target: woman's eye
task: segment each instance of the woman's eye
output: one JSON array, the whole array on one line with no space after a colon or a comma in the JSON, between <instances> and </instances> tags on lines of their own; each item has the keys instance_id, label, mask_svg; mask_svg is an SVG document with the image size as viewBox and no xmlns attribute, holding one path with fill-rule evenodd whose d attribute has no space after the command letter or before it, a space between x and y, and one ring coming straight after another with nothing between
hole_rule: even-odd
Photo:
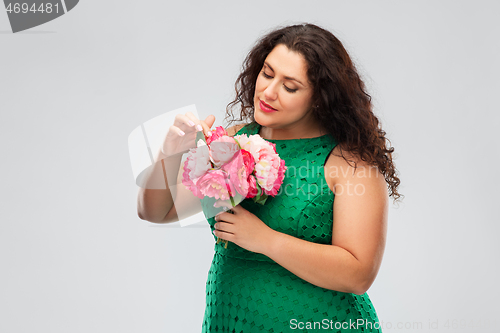
<instances>
[{"instance_id":1,"label":"woman's eye","mask_svg":"<svg viewBox=\"0 0 500 333\"><path fill-rule=\"evenodd\" d=\"M263 76L268 79L269 79L273 77L267 74L263 71L262 72Z\"/></svg>"},{"instance_id":2,"label":"woman's eye","mask_svg":"<svg viewBox=\"0 0 500 333\"><path fill-rule=\"evenodd\" d=\"M294 93L299 89L292 89L288 87L284 84L283 85L286 91L291 92L289 93ZM265 73L265 71L260 72L262 73L263 77L265 77L266 79L270 79L274 78L272 76Z\"/></svg>"}]
</instances>

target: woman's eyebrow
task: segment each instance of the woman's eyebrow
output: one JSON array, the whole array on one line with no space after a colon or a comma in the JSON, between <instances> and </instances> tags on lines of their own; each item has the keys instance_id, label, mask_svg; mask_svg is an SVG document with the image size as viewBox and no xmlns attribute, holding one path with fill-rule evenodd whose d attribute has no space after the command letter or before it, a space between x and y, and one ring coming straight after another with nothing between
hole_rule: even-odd
<instances>
[{"instance_id":1,"label":"woman's eyebrow","mask_svg":"<svg viewBox=\"0 0 500 333\"><path fill-rule=\"evenodd\" d=\"M303 83L296 79L292 77L286 76L283 77L288 80L292 80L297 82L303 86L305 87L305 85ZM273 68L268 64L270 63L265 62L263 63L271 69L271 71L275 72Z\"/></svg>"}]
</instances>

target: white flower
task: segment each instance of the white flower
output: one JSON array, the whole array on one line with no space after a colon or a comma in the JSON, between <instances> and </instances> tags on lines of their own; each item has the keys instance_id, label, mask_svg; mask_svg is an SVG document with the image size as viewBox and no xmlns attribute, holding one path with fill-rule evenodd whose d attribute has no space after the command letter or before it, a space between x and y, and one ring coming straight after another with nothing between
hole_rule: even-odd
<instances>
[{"instance_id":1,"label":"white flower","mask_svg":"<svg viewBox=\"0 0 500 333\"><path fill-rule=\"evenodd\" d=\"M189 171L189 178L194 181L203 175L212 168L210 161L210 158L208 146L205 145L198 148L191 149L188 155L187 160L187 168Z\"/></svg>"},{"instance_id":2,"label":"white flower","mask_svg":"<svg viewBox=\"0 0 500 333\"><path fill-rule=\"evenodd\" d=\"M214 141L210 144L210 148L212 160L214 163L215 167L219 168L225 163L231 160L233 157L240 149L238 145L234 139L228 136L222 136Z\"/></svg>"}]
</instances>

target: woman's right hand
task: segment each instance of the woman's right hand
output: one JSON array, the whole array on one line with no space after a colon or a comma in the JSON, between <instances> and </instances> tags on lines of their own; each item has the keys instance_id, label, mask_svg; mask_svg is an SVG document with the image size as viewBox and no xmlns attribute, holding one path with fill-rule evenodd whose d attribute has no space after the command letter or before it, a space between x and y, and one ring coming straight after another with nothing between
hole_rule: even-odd
<instances>
[{"instance_id":1,"label":"woman's right hand","mask_svg":"<svg viewBox=\"0 0 500 333\"><path fill-rule=\"evenodd\" d=\"M169 129L161 147L161 152L165 157L169 157L173 155L186 152L191 148L196 148L196 133L202 130L205 136L209 136L209 132L215 120L215 116L210 115L204 120L199 120L195 115L188 111L186 114L180 114L176 115L173 126L172 124Z\"/></svg>"}]
</instances>

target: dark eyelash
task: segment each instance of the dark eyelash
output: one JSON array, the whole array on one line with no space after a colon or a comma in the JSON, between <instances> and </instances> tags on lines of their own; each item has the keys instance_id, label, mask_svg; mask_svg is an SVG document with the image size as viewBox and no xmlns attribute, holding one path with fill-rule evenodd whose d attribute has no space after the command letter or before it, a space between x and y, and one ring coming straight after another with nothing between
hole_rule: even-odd
<instances>
[{"instance_id":1,"label":"dark eyelash","mask_svg":"<svg viewBox=\"0 0 500 333\"><path fill-rule=\"evenodd\" d=\"M298 89L293 89L289 88L285 85L283 85L286 90L291 93L295 93L297 90ZM266 74L265 71L262 71L263 76L268 79L272 78L272 76Z\"/></svg>"},{"instance_id":2,"label":"dark eyelash","mask_svg":"<svg viewBox=\"0 0 500 333\"><path fill-rule=\"evenodd\" d=\"M262 71L262 73L264 77L270 79L268 78L273 78L271 76L266 74L265 71Z\"/></svg>"}]
</instances>

